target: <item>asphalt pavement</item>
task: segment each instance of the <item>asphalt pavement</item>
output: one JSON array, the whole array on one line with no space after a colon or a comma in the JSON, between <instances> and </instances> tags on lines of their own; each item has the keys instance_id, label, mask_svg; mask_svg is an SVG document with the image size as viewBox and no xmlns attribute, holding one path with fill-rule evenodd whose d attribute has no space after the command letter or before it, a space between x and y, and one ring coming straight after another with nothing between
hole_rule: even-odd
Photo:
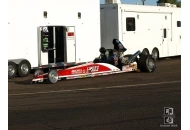
<instances>
[{"instance_id":1,"label":"asphalt pavement","mask_svg":"<svg viewBox=\"0 0 190 130\"><path fill-rule=\"evenodd\" d=\"M9 80L8 114L8 120L9 130L160 130L167 129L181 130L181 58L175 58L173 59L165 59L157 61L157 70L153 73L145 73L137 72L111 75L92 78L80 79L74 80L60 81L56 84L30 84L33 75L23 78L16 78ZM172 111L172 115L171 118L164 118L164 113L168 110ZM166 111L163 108L168 107ZM171 119L169 121L165 119Z\"/></svg>"}]
</instances>

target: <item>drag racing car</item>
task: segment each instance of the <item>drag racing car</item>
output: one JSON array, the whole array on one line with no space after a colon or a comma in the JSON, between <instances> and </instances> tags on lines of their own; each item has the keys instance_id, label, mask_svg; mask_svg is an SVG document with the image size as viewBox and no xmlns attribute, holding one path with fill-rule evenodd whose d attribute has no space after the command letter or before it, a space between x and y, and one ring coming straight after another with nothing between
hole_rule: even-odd
<instances>
[{"instance_id":1,"label":"drag racing car","mask_svg":"<svg viewBox=\"0 0 190 130\"><path fill-rule=\"evenodd\" d=\"M100 56L95 58L92 62L87 63L63 69L53 69L55 68L49 69L48 73L44 73L43 70L36 70L34 73L34 77L31 83L36 82L44 82L55 83L62 79L72 79L83 78L100 76L113 74L130 72L139 70L142 72L146 72L150 73L155 71L156 67L156 63L154 58L150 55L145 55L140 52L142 51L138 51L133 54L124 55L124 52L128 50L123 46L123 44L117 39L113 39L113 45L114 45L113 49L106 49L102 46L99 50L100 52Z\"/></svg>"}]
</instances>

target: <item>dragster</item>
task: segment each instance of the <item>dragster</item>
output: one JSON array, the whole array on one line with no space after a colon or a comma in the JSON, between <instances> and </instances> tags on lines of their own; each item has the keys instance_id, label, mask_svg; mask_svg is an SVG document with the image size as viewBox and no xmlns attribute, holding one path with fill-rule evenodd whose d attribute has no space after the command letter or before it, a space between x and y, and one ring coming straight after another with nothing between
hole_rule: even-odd
<instances>
[{"instance_id":1,"label":"dragster","mask_svg":"<svg viewBox=\"0 0 190 130\"><path fill-rule=\"evenodd\" d=\"M146 72L150 73L155 71L156 67L156 60L150 55L146 55L142 54L142 52L138 50L136 53L132 54L124 55L124 52L127 50L123 45L118 39L113 39L113 41L114 49L106 49L103 47L100 48L100 56L96 58L91 62L67 68L60 69L56 69L52 68L46 73L45 74L43 70L39 70L39 69L34 72L34 76L32 82L32 83L43 82L48 82L53 84L58 82L59 80L66 79L74 79L92 77L107 75L114 74L130 72L139 70L142 72Z\"/></svg>"}]
</instances>

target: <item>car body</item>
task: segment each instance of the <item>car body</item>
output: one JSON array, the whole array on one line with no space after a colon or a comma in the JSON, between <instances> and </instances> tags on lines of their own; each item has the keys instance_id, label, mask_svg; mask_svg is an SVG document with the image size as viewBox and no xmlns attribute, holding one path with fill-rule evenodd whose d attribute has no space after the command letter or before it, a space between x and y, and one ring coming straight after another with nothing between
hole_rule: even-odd
<instances>
[{"instance_id":1,"label":"car body","mask_svg":"<svg viewBox=\"0 0 190 130\"><path fill-rule=\"evenodd\" d=\"M59 69L51 69L46 73L45 73L41 70L36 70L34 74L34 78L33 78L32 82L42 82L47 81L51 83L55 83L59 80L64 79L72 79L83 78L100 76L113 74L130 72L139 70L142 72L153 72L156 68L156 66L154 58L150 55L144 55L139 51L133 54L129 55L122 55L124 51L128 50L126 49L125 49L120 41L114 38L113 42L117 42L119 44L114 44L114 45L114 49L106 49L102 47L100 49L100 56L95 58L92 62L87 63L67 68ZM117 45L120 47L115 47Z\"/></svg>"}]
</instances>

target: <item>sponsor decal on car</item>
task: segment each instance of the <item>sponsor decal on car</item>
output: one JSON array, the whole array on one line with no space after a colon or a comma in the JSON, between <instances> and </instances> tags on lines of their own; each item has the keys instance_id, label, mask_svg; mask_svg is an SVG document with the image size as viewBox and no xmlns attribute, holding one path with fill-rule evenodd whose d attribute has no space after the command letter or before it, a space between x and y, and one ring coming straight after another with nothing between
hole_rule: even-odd
<instances>
[{"instance_id":1,"label":"sponsor decal on car","mask_svg":"<svg viewBox=\"0 0 190 130\"><path fill-rule=\"evenodd\" d=\"M86 77L86 75L82 75L79 77L84 78Z\"/></svg>"},{"instance_id":2,"label":"sponsor decal on car","mask_svg":"<svg viewBox=\"0 0 190 130\"><path fill-rule=\"evenodd\" d=\"M97 72L99 71L99 66L89 66L91 67L87 67L87 71L88 73Z\"/></svg>"},{"instance_id":3,"label":"sponsor decal on car","mask_svg":"<svg viewBox=\"0 0 190 130\"><path fill-rule=\"evenodd\" d=\"M134 67L123 67L122 70L127 72L135 70L132 68Z\"/></svg>"},{"instance_id":4,"label":"sponsor decal on car","mask_svg":"<svg viewBox=\"0 0 190 130\"><path fill-rule=\"evenodd\" d=\"M72 69L71 74L82 74L83 70L82 72L82 69L76 69L78 70L73 70Z\"/></svg>"}]
</instances>

